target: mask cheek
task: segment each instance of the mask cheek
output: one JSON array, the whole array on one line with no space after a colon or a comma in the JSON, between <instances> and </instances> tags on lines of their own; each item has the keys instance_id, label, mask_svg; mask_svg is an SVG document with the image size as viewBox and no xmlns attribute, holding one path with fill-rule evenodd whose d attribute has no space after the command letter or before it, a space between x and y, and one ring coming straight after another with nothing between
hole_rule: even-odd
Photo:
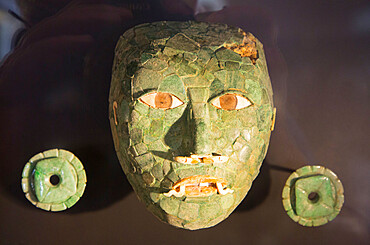
<instances>
[{"instance_id":1,"label":"mask cheek","mask_svg":"<svg viewBox=\"0 0 370 245\"><path fill-rule=\"evenodd\" d=\"M251 147L248 145L244 145L246 146L243 146L241 150L238 153L238 160L243 163L247 163L251 155L252 151Z\"/></svg>"}]
</instances>

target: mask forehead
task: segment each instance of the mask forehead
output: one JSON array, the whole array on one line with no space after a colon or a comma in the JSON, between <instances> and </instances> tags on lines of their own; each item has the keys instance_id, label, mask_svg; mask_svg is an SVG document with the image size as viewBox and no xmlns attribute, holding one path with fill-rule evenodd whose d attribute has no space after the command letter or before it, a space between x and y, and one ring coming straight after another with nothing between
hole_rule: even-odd
<instances>
[{"instance_id":1,"label":"mask forehead","mask_svg":"<svg viewBox=\"0 0 370 245\"><path fill-rule=\"evenodd\" d=\"M258 172L267 150L273 118L272 90L262 45L254 36L239 29L225 25L196 22L158 22L138 26L126 32L117 43L110 95L110 117L113 136L118 157L125 173L138 196L157 217L166 222L179 227L190 229L198 229L213 226L226 218L245 196ZM245 107L227 110L216 106L231 100L235 105L244 99ZM167 98L166 104L178 103L176 107L163 109L155 108L158 98ZM209 191L213 188L218 190L208 196L198 190ZM179 193L181 185L187 192L182 197ZM196 191L194 185L197 180L198 186ZM229 186L221 190L220 185Z\"/></svg>"}]
</instances>

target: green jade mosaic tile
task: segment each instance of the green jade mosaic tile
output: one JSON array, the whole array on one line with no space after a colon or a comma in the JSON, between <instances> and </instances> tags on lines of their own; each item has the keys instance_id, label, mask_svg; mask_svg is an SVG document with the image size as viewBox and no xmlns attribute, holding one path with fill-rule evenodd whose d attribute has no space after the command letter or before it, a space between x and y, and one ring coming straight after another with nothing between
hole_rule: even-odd
<instances>
[{"instance_id":1,"label":"green jade mosaic tile","mask_svg":"<svg viewBox=\"0 0 370 245\"><path fill-rule=\"evenodd\" d=\"M271 131L274 121L274 110L271 85L262 44L251 34L227 25L197 22L168 22L164 21L139 25L125 32L121 37L116 47L109 101L109 115L113 137L118 158L128 179L139 198L154 215L164 222L177 227L193 230L211 227L226 219L245 197L258 173L268 147ZM237 51L249 46L259 54L257 60ZM178 188L174 189L176 185L185 186L185 191L181 196ZM171 190L177 195L169 195Z\"/></svg>"}]
</instances>

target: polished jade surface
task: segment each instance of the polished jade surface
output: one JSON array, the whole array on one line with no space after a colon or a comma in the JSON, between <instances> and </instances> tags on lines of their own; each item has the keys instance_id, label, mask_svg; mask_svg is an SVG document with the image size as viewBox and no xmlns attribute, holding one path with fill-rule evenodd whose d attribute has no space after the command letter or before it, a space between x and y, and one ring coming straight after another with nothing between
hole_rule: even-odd
<instances>
[{"instance_id":1,"label":"polished jade surface","mask_svg":"<svg viewBox=\"0 0 370 245\"><path fill-rule=\"evenodd\" d=\"M161 220L177 227L194 230L214 226L229 216L247 194L258 173L267 151L271 131L273 127L275 111L273 106L272 89L262 45L252 34L246 33L240 29L223 24L216 24L188 21L190 22L159 22L139 25L125 32L121 37L116 47L109 101L109 115L112 133L118 158L128 179L139 198L153 214Z\"/></svg>"},{"instance_id":2,"label":"polished jade surface","mask_svg":"<svg viewBox=\"0 0 370 245\"><path fill-rule=\"evenodd\" d=\"M282 194L284 207L290 217L295 221L304 226L319 226L327 223L335 218L339 213L342 207L344 200L344 192L343 187L339 179L332 171L321 166L305 166L292 173L287 181Z\"/></svg>"},{"instance_id":3,"label":"polished jade surface","mask_svg":"<svg viewBox=\"0 0 370 245\"><path fill-rule=\"evenodd\" d=\"M86 185L86 174L82 164L78 158L68 151L60 149L52 149L38 154L31 158L24 167L22 175L22 188L28 200L37 207L49 211L61 211L71 207L79 200L83 193Z\"/></svg>"}]
</instances>

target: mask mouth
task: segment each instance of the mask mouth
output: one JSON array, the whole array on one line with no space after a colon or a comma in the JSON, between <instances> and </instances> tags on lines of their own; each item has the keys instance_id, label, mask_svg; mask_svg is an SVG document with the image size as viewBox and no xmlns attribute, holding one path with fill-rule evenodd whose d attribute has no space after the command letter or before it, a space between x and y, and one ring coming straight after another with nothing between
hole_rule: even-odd
<instances>
[{"instance_id":1,"label":"mask mouth","mask_svg":"<svg viewBox=\"0 0 370 245\"><path fill-rule=\"evenodd\" d=\"M218 154L206 155L201 155L193 154L189 156L191 157L185 156L177 156L173 158L176 162L184 164L197 164L201 163L208 164L218 163L221 164L226 162L230 159L229 158L228 156L223 156Z\"/></svg>"},{"instance_id":2,"label":"mask mouth","mask_svg":"<svg viewBox=\"0 0 370 245\"><path fill-rule=\"evenodd\" d=\"M227 183L223 178L205 175L196 175L194 176L186 177L174 183L170 191L163 194L167 197L171 197L172 195L176 197L181 197L185 196L190 197L199 197L208 196L219 193L217 194L224 195L234 191L226 187Z\"/></svg>"}]
</instances>

